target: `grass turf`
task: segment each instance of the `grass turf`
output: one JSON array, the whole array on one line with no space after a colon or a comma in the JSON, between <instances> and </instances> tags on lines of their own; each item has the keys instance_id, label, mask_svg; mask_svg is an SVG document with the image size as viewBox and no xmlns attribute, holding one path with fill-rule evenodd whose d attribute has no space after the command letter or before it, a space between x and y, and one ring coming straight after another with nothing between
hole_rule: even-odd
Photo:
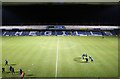
<instances>
[{"instance_id":1,"label":"grass turf","mask_svg":"<svg viewBox=\"0 0 120 79\"><path fill-rule=\"evenodd\" d=\"M9 37L2 37L2 67L5 67L6 71L6 72L1 75L4 77L19 77L19 70L21 67L26 74L25 76L28 77L74 77L117 77L118 75L118 38L116 37L105 37L104 39L101 37L96 37L92 36L87 37L71 36L58 36L60 37L54 36L37 36L31 37L33 36L28 36L24 37L20 36L16 37L13 36ZM87 63L81 62L80 63L78 58L84 53L86 53L94 58L94 60L96 61ZM9 71L9 66L5 66L5 60L6 58L9 62L9 65L12 65L15 69L15 71L16 73L12 75ZM77 59L77 61L74 60Z\"/></svg>"}]
</instances>

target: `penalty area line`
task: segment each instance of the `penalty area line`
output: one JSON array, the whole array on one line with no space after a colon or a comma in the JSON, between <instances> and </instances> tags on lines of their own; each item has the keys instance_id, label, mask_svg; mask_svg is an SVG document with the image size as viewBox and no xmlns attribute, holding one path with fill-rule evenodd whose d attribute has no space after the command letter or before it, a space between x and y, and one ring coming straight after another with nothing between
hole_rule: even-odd
<instances>
[{"instance_id":1,"label":"penalty area line","mask_svg":"<svg viewBox=\"0 0 120 79\"><path fill-rule=\"evenodd\" d=\"M57 38L57 44L56 57L56 66L55 73L55 77L57 77L58 67L57 69L58 65L58 60L59 48L59 38Z\"/></svg>"}]
</instances>

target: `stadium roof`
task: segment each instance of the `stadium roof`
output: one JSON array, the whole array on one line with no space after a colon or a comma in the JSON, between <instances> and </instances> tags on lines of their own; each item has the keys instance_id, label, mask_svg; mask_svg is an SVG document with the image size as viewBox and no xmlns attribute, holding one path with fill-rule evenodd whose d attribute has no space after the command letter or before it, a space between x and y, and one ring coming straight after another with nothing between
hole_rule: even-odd
<instances>
[{"instance_id":1,"label":"stadium roof","mask_svg":"<svg viewBox=\"0 0 120 79\"><path fill-rule=\"evenodd\" d=\"M120 0L9 0L9 2L118 2ZM8 0L0 0L3 2L8 2Z\"/></svg>"},{"instance_id":2,"label":"stadium roof","mask_svg":"<svg viewBox=\"0 0 120 79\"><path fill-rule=\"evenodd\" d=\"M93 28L91 29L95 28L108 29L118 29L120 27L118 26L65 26L67 30L68 29L75 29L86 28L90 29ZM0 29L46 29L48 27L44 25L45 26L4 26L0 27Z\"/></svg>"}]
</instances>

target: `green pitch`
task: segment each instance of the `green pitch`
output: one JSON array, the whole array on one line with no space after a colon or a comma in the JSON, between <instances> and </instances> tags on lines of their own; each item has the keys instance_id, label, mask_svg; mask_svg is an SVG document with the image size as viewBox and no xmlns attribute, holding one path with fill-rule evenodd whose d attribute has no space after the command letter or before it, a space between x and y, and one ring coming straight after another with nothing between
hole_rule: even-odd
<instances>
[{"instance_id":1,"label":"green pitch","mask_svg":"<svg viewBox=\"0 0 120 79\"><path fill-rule=\"evenodd\" d=\"M69 36L33 36L35 37L29 36L24 37L20 36L16 37L2 37L2 67L6 68L5 69L5 72L1 75L4 77L19 77L19 70L21 67L26 74L24 75L27 77L117 77L118 75L118 38L116 37L105 37L104 39L101 37L89 37ZM90 62L86 63L81 59L81 55L84 53L87 53L88 55L93 57L95 61L94 62L88 61ZM15 69L15 74L12 75L9 71L9 66L5 66L5 60L6 58L9 62L9 65L13 66Z\"/></svg>"}]
</instances>

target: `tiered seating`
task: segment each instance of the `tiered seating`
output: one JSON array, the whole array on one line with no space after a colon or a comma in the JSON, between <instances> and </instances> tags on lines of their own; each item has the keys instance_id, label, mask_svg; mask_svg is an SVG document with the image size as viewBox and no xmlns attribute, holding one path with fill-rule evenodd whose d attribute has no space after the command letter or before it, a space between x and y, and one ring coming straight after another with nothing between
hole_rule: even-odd
<instances>
[{"instance_id":1,"label":"tiered seating","mask_svg":"<svg viewBox=\"0 0 120 79\"><path fill-rule=\"evenodd\" d=\"M57 35L63 35L63 32L61 31L57 31Z\"/></svg>"},{"instance_id":2,"label":"tiered seating","mask_svg":"<svg viewBox=\"0 0 120 79\"><path fill-rule=\"evenodd\" d=\"M118 31L112 31L110 32L114 35L118 35Z\"/></svg>"},{"instance_id":3,"label":"tiered seating","mask_svg":"<svg viewBox=\"0 0 120 79\"><path fill-rule=\"evenodd\" d=\"M15 32L16 33L12 36L16 35L14 36L21 36L23 32L24 31L17 32L19 31Z\"/></svg>"},{"instance_id":4,"label":"tiered seating","mask_svg":"<svg viewBox=\"0 0 120 79\"><path fill-rule=\"evenodd\" d=\"M93 32L92 31L93 35L98 36L102 36L102 33L100 32Z\"/></svg>"},{"instance_id":5,"label":"tiered seating","mask_svg":"<svg viewBox=\"0 0 120 79\"><path fill-rule=\"evenodd\" d=\"M1 35L6 36L10 36L10 32L9 31L5 31L1 33L3 34Z\"/></svg>"},{"instance_id":6,"label":"tiered seating","mask_svg":"<svg viewBox=\"0 0 120 79\"><path fill-rule=\"evenodd\" d=\"M101 32L102 34L102 35L106 36L106 33L105 32Z\"/></svg>"},{"instance_id":7,"label":"tiered seating","mask_svg":"<svg viewBox=\"0 0 120 79\"><path fill-rule=\"evenodd\" d=\"M72 34L72 36L75 36L77 31L73 31Z\"/></svg>"},{"instance_id":8,"label":"tiered seating","mask_svg":"<svg viewBox=\"0 0 120 79\"><path fill-rule=\"evenodd\" d=\"M70 31L66 31L65 34L67 35L71 35L71 32Z\"/></svg>"},{"instance_id":9,"label":"tiered seating","mask_svg":"<svg viewBox=\"0 0 120 79\"><path fill-rule=\"evenodd\" d=\"M66 29L65 26L55 26L56 29Z\"/></svg>"},{"instance_id":10,"label":"tiered seating","mask_svg":"<svg viewBox=\"0 0 120 79\"><path fill-rule=\"evenodd\" d=\"M83 36L87 36L87 33L84 31L77 31L78 33L78 35Z\"/></svg>"},{"instance_id":11,"label":"tiered seating","mask_svg":"<svg viewBox=\"0 0 120 79\"><path fill-rule=\"evenodd\" d=\"M29 35L29 31L23 31L21 35L22 36L28 36Z\"/></svg>"},{"instance_id":12,"label":"tiered seating","mask_svg":"<svg viewBox=\"0 0 120 79\"><path fill-rule=\"evenodd\" d=\"M86 33L89 37L91 34L88 30Z\"/></svg>"},{"instance_id":13,"label":"tiered seating","mask_svg":"<svg viewBox=\"0 0 120 79\"><path fill-rule=\"evenodd\" d=\"M41 33L41 36L44 36L44 31L39 32Z\"/></svg>"},{"instance_id":14,"label":"tiered seating","mask_svg":"<svg viewBox=\"0 0 120 79\"><path fill-rule=\"evenodd\" d=\"M104 32L106 36L111 36L113 34L109 31L106 31Z\"/></svg>"},{"instance_id":15,"label":"tiered seating","mask_svg":"<svg viewBox=\"0 0 120 79\"><path fill-rule=\"evenodd\" d=\"M108 36L115 35L118 33L112 32L112 33L109 31L108 31L103 32L105 31L101 32L97 31L99 32L95 31L3 31L1 35L0 33L0 35L7 36L44 36L57 35L68 36L66 35L80 36L101 36L103 35Z\"/></svg>"},{"instance_id":16,"label":"tiered seating","mask_svg":"<svg viewBox=\"0 0 120 79\"><path fill-rule=\"evenodd\" d=\"M52 35L52 31L46 31L45 30L44 35L48 36Z\"/></svg>"},{"instance_id":17,"label":"tiered seating","mask_svg":"<svg viewBox=\"0 0 120 79\"><path fill-rule=\"evenodd\" d=\"M54 31L53 30L52 35L56 35L56 32Z\"/></svg>"},{"instance_id":18,"label":"tiered seating","mask_svg":"<svg viewBox=\"0 0 120 79\"><path fill-rule=\"evenodd\" d=\"M40 32L38 30L36 33L37 36L40 36Z\"/></svg>"}]
</instances>

